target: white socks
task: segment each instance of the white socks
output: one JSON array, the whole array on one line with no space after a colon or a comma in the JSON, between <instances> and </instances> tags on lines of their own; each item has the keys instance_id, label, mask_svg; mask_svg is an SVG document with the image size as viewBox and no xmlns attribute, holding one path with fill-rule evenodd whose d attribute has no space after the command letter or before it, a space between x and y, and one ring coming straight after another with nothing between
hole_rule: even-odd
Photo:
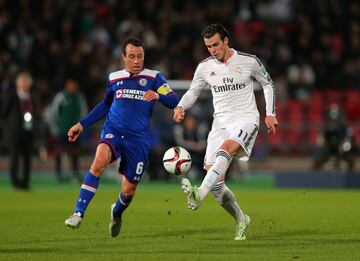
<instances>
[{"instance_id":1,"label":"white socks","mask_svg":"<svg viewBox=\"0 0 360 261\"><path fill-rule=\"evenodd\" d=\"M227 151L223 150L219 150L216 155L216 159L214 165L210 168L205 177L201 185L198 190L201 202L204 199L210 190L214 196L216 200L235 220L238 223L245 220L245 216L236 201L235 195L233 193L224 183L224 178L231 161L231 157Z\"/></svg>"},{"instance_id":2,"label":"white socks","mask_svg":"<svg viewBox=\"0 0 360 261\"><path fill-rule=\"evenodd\" d=\"M245 215L244 215L236 201L235 195L232 192L223 182L216 184L211 191L215 198L218 203L234 218L237 223L238 223L245 220Z\"/></svg>"},{"instance_id":3,"label":"white socks","mask_svg":"<svg viewBox=\"0 0 360 261\"><path fill-rule=\"evenodd\" d=\"M220 179L224 177L227 170L229 166L230 160L231 162L231 157L227 151L223 150L219 150L216 155L216 159L214 165L210 168L205 177L198 191L200 196L200 200L203 200L216 183L220 181Z\"/></svg>"}]
</instances>

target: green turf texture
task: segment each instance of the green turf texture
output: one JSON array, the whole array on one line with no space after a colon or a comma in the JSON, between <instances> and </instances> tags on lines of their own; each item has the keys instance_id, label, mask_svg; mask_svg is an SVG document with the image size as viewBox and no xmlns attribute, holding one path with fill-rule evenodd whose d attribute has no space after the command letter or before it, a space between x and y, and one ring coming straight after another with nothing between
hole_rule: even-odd
<instances>
[{"instance_id":1,"label":"green turf texture","mask_svg":"<svg viewBox=\"0 0 360 261\"><path fill-rule=\"evenodd\" d=\"M0 260L162 260L360 260L360 190L290 190L270 188L250 188L234 183L229 185L234 191L242 208L251 216L253 222L247 233L248 239L244 241L233 241L235 225L230 216L209 195L198 211L192 211L186 208L186 200L177 182L157 184L145 183L140 185L132 204L123 215L123 228L118 238L111 238L108 234L108 227L111 203L115 201L118 194L118 186L107 184L101 184L98 191L87 212L84 220L79 230L70 230L64 226L64 220L71 214L78 192L78 184L63 184L56 187L36 185L31 192L13 191L9 188L0 185Z\"/></svg>"}]
</instances>

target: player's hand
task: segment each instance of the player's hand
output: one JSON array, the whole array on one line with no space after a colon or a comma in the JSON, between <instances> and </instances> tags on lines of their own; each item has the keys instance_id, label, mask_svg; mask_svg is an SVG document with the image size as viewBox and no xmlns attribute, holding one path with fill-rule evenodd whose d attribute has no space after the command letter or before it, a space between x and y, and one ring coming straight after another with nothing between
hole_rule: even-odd
<instances>
[{"instance_id":1,"label":"player's hand","mask_svg":"<svg viewBox=\"0 0 360 261\"><path fill-rule=\"evenodd\" d=\"M182 107L178 106L174 109L174 111L173 120L177 123L179 123L184 119L185 115L185 111Z\"/></svg>"},{"instance_id":2,"label":"player's hand","mask_svg":"<svg viewBox=\"0 0 360 261\"><path fill-rule=\"evenodd\" d=\"M77 140L77 139L83 131L84 130L83 126L79 123L78 123L73 126L72 126L68 132L68 140L71 142L73 142Z\"/></svg>"},{"instance_id":3,"label":"player's hand","mask_svg":"<svg viewBox=\"0 0 360 261\"><path fill-rule=\"evenodd\" d=\"M266 116L265 119L265 123L268 130L269 135L271 133L276 134L276 129L278 125L278 122L275 116Z\"/></svg>"},{"instance_id":4,"label":"player's hand","mask_svg":"<svg viewBox=\"0 0 360 261\"><path fill-rule=\"evenodd\" d=\"M150 90L146 91L146 92L144 96L144 100L146 101L159 100L159 94L151 90Z\"/></svg>"}]
</instances>

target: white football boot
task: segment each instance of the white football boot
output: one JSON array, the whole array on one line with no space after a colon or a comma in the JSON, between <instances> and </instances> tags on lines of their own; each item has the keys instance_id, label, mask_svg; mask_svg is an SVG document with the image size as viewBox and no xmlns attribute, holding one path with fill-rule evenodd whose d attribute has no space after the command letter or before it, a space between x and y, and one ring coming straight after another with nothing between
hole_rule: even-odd
<instances>
[{"instance_id":1,"label":"white football boot","mask_svg":"<svg viewBox=\"0 0 360 261\"><path fill-rule=\"evenodd\" d=\"M182 187L182 190L187 194L188 204L188 208L195 210L199 207L201 203L200 196L198 192L198 188L196 186L192 186L189 179L185 178L183 178L181 183Z\"/></svg>"},{"instance_id":2,"label":"white football boot","mask_svg":"<svg viewBox=\"0 0 360 261\"><path fill-rule=\"evenodd\" d=\"M113 216L113 210L116 204L115 203L111 205L111 220L109 226L109 233L111 237L117 237L120 232L121 228L122 222L121 218Z\"/></svg>"},{"instance_id":3,"label":"white football boot","mask_svg":"<svg viewBox=\"0 0 360 261\"><path fill-rule=\"evenodd\" d=\"M73 229L78 229L81 223L82 223L82 219L81 214L80 212L75 212L74 214L69 217L69 218L65 220L65 226L66 226Z\"/></svg>"},{"instance_id":4,"label":"white football boot","mask_svg":"<svg viewBox=\"0 0 360 261\"><path fill-rule=\"evenodd\" d=\"M234 239L237 240L244 240L246 239L246 235L245 232L247 228L251 223L251 220L249 216L245 214L244 213L245 217L244 221L239 222L236 226L235 237Z\"/></svg>"}]
</instances>

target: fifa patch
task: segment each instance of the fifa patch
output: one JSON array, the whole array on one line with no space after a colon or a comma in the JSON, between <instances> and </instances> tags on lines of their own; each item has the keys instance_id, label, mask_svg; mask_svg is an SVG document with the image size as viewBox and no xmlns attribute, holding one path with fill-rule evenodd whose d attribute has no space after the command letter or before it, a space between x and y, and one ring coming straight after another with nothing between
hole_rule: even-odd
<instances>
[{"instance_id":1,"label":"fifa patch","mask_svg":"<svg viewBox=\"0 0 360 261\"><path fill-rule=\"evenodd\" d=\"M147 82L148 81L144 78L142 78L139 80L139 84L142 86L146 86Z\"/></svg>"},{"instance_id":2,"label":"fifa patch","mask_svg":"<svg viewBox=\"0 0 360 261\"><path fill-rule=\"evenodd\" d=\"M114 138L114 135L110 133L106 134L105 137L106 139L110 139Z\"/></svg>"}]
</instances>

